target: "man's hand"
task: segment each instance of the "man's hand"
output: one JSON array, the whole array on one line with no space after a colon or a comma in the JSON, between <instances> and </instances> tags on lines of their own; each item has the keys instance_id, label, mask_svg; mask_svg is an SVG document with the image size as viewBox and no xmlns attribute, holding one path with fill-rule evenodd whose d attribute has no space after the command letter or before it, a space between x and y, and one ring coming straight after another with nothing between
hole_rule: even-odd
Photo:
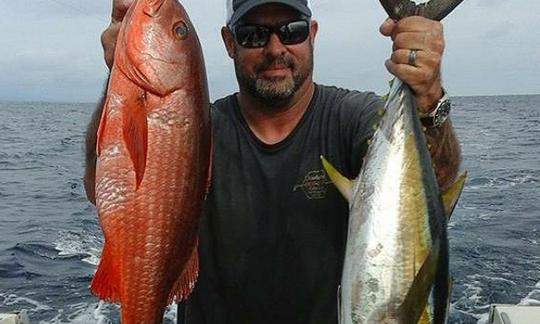
<instances>
[{"instance_id":1,"label":"man's hand","mask_svg":"<svg viewBox=\"0 0 540 324\"><path fill-rule=\"evenodd\" d=\"M396 22L391 19L387 19L380 27L380 32L385 36L391 37L393 41L393 52L390 59L387 60L385 64L388 71L409 85L416 95L418 109L424 112L428 112L435 107L437 102L442 96L442 91L440 73L440 69L445 43L444 44L443 27L441 23L418 16L411 16ZM414 61L414 65L409 64L409 57L411 49L416 51L416 57Z\"/></svg>"},{"instance_id":2,"label":"man's hand","mask_svg":"<svg viewBox=\"0 0 540 324\"><path fill-rule=\"evenodd\" d=\"M122 21L128 9L135 0L113 0L113 5L111 17L111 22L109 26L105 29L101 36L101 41L103 48L104 52L104 56L106 64L110 70L112 66L114 58L114 54L117 38Z\"/></svg>"}]
</instances>

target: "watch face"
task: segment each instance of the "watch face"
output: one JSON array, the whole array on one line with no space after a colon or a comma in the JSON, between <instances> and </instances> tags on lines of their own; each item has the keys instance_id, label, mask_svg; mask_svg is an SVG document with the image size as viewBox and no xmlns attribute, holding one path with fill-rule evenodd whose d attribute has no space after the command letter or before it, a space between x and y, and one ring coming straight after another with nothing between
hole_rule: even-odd
<instances>
[{"instance_id":1,"label":"watch face","mask_svg":"<svg viewBox=\"0 0 540 324\"><path fill-rule=\"evenodd\" d=\"M441 102L440 106L438 107L435 115L433 118L433 126L436 127L440 126L446 119L449 114L451 105L450 104L449 100L444 100L446 101Z\"/></svg>"}]
</instances>

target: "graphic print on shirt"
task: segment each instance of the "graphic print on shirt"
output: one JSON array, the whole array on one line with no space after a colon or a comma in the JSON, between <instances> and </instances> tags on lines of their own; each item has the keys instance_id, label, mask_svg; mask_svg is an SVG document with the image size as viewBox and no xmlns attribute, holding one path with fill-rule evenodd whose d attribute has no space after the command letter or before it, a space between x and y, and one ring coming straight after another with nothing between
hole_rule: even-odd
<instances>
[{"instance_id":1,"label":"graphic print on shirt","mask_svg":"<svg viewBox=\"0 0 540 324\"><path fill-rule=\"evenodd\" d=\"M327 192L327 185L333 183L327 178L326 171L322 170L313 170L308 172L300 183L294 186L293 191L303 190L303 191L306 196L306 198L311 200L316 199L322 199L326 198Z\"/></svg>"}]
</instances>

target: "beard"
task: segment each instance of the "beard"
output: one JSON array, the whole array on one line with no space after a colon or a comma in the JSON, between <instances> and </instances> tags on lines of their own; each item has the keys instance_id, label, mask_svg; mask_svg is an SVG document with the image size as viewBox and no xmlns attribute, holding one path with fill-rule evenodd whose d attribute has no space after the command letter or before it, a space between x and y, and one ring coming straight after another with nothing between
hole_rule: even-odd
<instances>
[{"instance_id":1,"label":"beard","mask_svg":"<svg viewBox=\"0 0 540 324\"><path fill-rule=\"evenodd\" d=\"M281 106L286 103L291 99L308 77L313 69L313 47L309 43L310 49L308 59L304 62L297 64L291 56L286 53L280 56L266 55L263 60L255 65L255 73L251 74L244 69L244 63L238 59L239 55L235 55L234 63L237 79L240 86L265 105L271 107ZM261 72L273 66L281 66L289 68L292 72L289 76L267 77L261 75ZM236 53L239 50L235 48Z\"/></svg>"}]
</instances>

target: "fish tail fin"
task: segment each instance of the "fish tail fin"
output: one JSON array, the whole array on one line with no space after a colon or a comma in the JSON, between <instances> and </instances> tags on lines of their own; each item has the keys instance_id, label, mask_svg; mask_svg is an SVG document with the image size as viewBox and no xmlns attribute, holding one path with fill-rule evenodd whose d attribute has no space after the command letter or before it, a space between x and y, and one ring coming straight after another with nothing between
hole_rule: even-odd
<instances>
[{"instance_id":1,"label":"fish tail fin","mask_svg":"<svg viewBox=\"0 0 540 324\"><path fill-rule=\"evenodd\" d=\"M349 203L352 201L352 189L353 185L351 180L342 175L332 164L321 155L320 157L324 168L332 181L339 191L345 198Z\"/></svg>"},{"instance_id":2,"label":"fish tail fin","mask_svg":"<svg viewBox=\"0 0 540 324\"><path fill-rule=\"evenodd\" d=\"M398 20L410 16L422 16L434 20L440 21L456 8L463 0L432 0L424 3L418 4L416 2L409 0L379 0L391 19Z\"/></svg>"},{"instance_id":3,"label":"fish tail fin","mask_svg":"<svg viewBox=\"0 0 540 324\"><path fill-rule=\"evenodd\" d=\"M113 256L109 245L105 243L100 261L96 272L91 282L90 288L93 293L101 299L111 302L120 302L121 298L120 287L121 282L120 267L119 263L114 261L120 260Z\"/></svg>"},{"instance_id":4,"label":"fish tail fin","mask_svg":"<svg viewBox=\"0 0 540 324\"><path fill-rule=\"evenodd\" d=\"M170 303L175 302L179 302L187 298L192 291L194 287L198 277L199 268L198 249L198 238L190 257L184 269L178 278L173 286L169 295L168 302Z\"/></svg>"},{"instance_id":5,"label":"fish tail fin","mask_svg":"<svg viewBox=\"0 0 540 324\"><path fill-rule=\"evenodd\" d=\"M130 105L129 109L123 109L124 116L123 129L123 134L125 143L134 167L136 180L136 189L138 189L142 181L146 167L147 154L148 130L146 111L145 107L146 99L145 100L146 93L142 93L140 97L134 98L134 102Z\"/></svg>"},{"instance_id":6,"label":"fish tail fin","mask_svg":"<svg viewBox=\"0 0 540 324\"><path fill-rule=\"evenodd\" d=\"M444 210L447 217L449 219L455 207L464 187L465 182L467 177L467 172L464 172L459 176L453 184L442 193L441 197L443 204Z\"/></svg>"}]
</instances>

